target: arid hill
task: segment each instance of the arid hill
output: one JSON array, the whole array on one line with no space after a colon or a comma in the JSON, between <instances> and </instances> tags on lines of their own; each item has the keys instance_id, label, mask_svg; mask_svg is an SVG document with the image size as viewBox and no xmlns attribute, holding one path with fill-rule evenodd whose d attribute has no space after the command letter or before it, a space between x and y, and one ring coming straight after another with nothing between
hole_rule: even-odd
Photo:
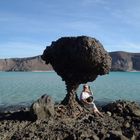
<instances>
[{"instance_id":1,"label":"arid hill","mask_svg":"<svg viewBox=\"0 0 140 140\"><path fill-rule=\"evenodd\" d=\"M0 71L48 71L53 70L51 65L46 65L45 63L41 58L41 56L34 56L36 57L20 58L16 58L4 59L0 59Z\"/></svg>"},{"instance_id":2,"label":"arid hill","mask_svg":"<svg viewBox=\"0 0 140 140\"><path fill-rule=\"evenodd\" d=\"M111 52L109 53L112 58L112 66L111 70L114 71L140 71L140 53L132 53L117 51L119 52Z\"/></svg>"},{"instance_id":3,"label":"arid hill","mask_svg":"<svg viewBox=\"0 0 140 140\"><path fill-rule=\"evenodd\" d=\"M51 66L52 65L46 65L44 61L42 60L40 56L34 56L36 57L20 58L16 58L4 59L0 59L0 71L48 71L53 70ZM114 71L140 71L140 53L132 53L117 51L119 52L111 52L109 53L112 59L112 66L111 70Z\"/></svg>"}]
</instances>

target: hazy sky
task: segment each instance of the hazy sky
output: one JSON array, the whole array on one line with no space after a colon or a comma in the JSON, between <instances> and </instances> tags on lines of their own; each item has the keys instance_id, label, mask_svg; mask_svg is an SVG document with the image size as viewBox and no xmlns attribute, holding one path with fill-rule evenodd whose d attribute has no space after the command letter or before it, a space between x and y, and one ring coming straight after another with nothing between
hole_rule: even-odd
<instances>
[{"instance_id":1,"label":"hazy sky","mask_svg":"<svg viewBox=\"0 0 140 140\"><path fill-rule=\"evenodd\" d=\"M121 51L136 52L140 52L140 0L68 0L6 0L0 0L0 58L19 57L26 57L38 55L42 54L46 46L50 45L52 41L57 40L59 37L66 36L89 35L88 36L94 37L99 40L107 51Z\"/></svg>"}]
</instances>

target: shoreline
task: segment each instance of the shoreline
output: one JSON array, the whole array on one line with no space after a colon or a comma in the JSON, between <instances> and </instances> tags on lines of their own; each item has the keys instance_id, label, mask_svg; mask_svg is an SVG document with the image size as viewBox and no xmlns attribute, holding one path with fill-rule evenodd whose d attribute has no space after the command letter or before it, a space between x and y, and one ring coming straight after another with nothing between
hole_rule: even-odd
<instances>
[{"instance_id":1,"label":"shoreline","mask_svg":"<svg viewBox=\"0 0 140 140\"><path fill-rule=\"evenodd\" d=\"M31 101L29 102L24 102L16 104L8 104L10 105L4 104L0 105L0 114L2 112L13 111L17 111L18 109L18 111L23 109L27 109L30 108L30 107L33 103L35 101ZM120 99L118 100L106 100L108 101L100 100L96 100L95 103L97 107L102 107L106 105L114 102L121 101ZM139 101L135 101L131 100L132 101L128 100L124 100L124 98L122 101L134 102L140 105L140 99ZM61 101L54 101L55 103L55 105L60 104Z\"/></svg>"}]
</instances>

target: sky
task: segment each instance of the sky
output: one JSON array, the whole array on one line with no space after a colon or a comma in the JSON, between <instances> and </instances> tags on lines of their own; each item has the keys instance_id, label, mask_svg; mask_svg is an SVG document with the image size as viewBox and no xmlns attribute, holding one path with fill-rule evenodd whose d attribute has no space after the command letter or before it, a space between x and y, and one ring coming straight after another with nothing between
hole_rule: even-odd
<instances>
[{"instance_id":1,"label":"sky","mask_svg":"<svg viewBox=\"0 0 140 140\"><path fill-rule=\"evenodd\" d=\"M140 0L68 0L70 1L64 0L0 0L0 58L20 58L41 55L46 47L50 45L52 41L54 41L61 37L68 36L75 36L86 35L95 38L100 41L108 52L115 51L140 52Z\"/></svg>"}]
</instances>

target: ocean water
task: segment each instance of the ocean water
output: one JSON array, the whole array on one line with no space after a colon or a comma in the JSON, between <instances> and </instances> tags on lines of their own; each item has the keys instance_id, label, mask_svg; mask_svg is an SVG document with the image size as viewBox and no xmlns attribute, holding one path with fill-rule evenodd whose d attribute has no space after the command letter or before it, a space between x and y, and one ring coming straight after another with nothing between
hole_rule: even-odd
<instances>
[{"instance_id":1,"label":"ocean water","mask_svg":"<svg viewBox=\"0 0 140 140\"><path fill-rule=\"evenodd\" d=\"M34 101L38 99L41 95L46 94L51 95L55 101L61 101L64 97L66 93L66 89L64 81L54 72L0 72L0 106L8 105L15 105L19 104L21 105L25 105ZM98 77L95 81L88 83L91 87L92 91L93 91L95 100L101 102L106 102L113 101L121 99L133 101L140 102L140 72L111 72L107 75L102 76L98 76ZM82 84L77 91L78 96L79 96L82 89Z\"/></svg>"}]
</instances>

